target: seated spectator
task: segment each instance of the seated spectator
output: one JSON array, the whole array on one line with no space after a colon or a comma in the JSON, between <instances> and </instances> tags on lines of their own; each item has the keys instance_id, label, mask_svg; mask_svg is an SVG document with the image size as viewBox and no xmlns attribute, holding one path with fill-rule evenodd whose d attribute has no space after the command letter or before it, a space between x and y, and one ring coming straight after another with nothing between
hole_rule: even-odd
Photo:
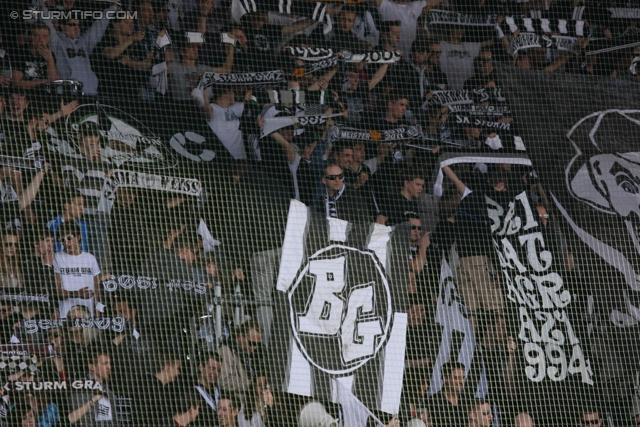
<instances>
[{"instance_id":1,"label":"seated spectator","mask_svg":"<svg viewBox=\"0 0 640 427\"><path fill-rule=\"evenodd\" d=\"M34 228L31 242L34 250L29 258L20 267L25 289L28 294L39 294L48 295L51 303L54 300L57 293L55 286L55 276L53 268L54 258L54 253L53 249L54 239L53 235L50 230L44 227Z\"/></svg>"},{"instance_id":2,"label":"seated spectator","mask_svg":"<svg viewBox=\"0 0 640 427\"><path fill-rule=\"evenodd\" d=\"M93 390L89 389L75 390L71 392L68 398L69 407L71 411L68 415L68 419L70 424L101 426L110 426L117 425L117 417L115 396L109 387L109 383L112 368L109 354L97 348L89 355L85 369L85 372L89 375L86 377L94 382L99 383L101 390Z\"/></svg>"},{"instance_id":3,"label":"seated spectator","mask_svg":"<svg viewBox=\"0 0 640 427\"><path fill-rule=\"evenodd\" d=\"M481 43L469 42L463 42L466 27L458 25L459 26L453 26L450 30L448 41L443 41L439 44L443 55L440 59L440 63L442 70L448 77L448 90L459 90L463 89L464 82L474 75L473 60L479 55L481 48L493 44L493 38Z\"/></svg>"},{"instance_id":4,"label":"seated spectator","mask_svg":"<svg viewBox=\"0 0 640 427\"><path fill-rule=\"evenodd\" d=\"M83 84L83 91L85 95L95 96L98 92L98 78L91 68L90 55L101 40L109 23L109 19L97 19L86 32L80 35L80 28L81 22L77 19L64 19L59 22L61 31L59 32L55 29L51 20L42 20L49 27L51 48L54 52L59 77L66 80L75 79ZM115 4L103 12L118 10L119 5ZM45 6L43 11L47 11Z\"/></svg>"},{"instance_id":5,"label":"seated spectator","mask_svg":"<svg viewBox=\"0 0 640 427\"><path fill-rule=\"evenodd\" d=\"M363 223L370 221L363 206L366 205L365 199L355 190L344 182L344 176L342 167L335 165L325 165L322 182L325 186L325 192L317 202L318 212L329 218L335 218L344 220L353 223Z\"/></svg>"},{"instance_id":6,"label":"seated spectator","mask_svg":"<svg viewBox=\"0 0 640 427\"><path fill-rule=\"evenodd\" d=\"M44 23L38 22L32 25L29 32L29 44L21 51L15 53L12 65L13 66L12 75L13 85L25 89L32 89L39 86L60 79L58 72L56 62L50 43L50 30Z\"/></svg>"},{"instance_id":7,"label":"seated spectator","mask_svg":"<svg viewBox=\"0 0 640 427\"><path fill-rule=\"evenodd\" d=\"M236 400L236 398L230 395L223 395L220 399L218 411L218 422L220 427L237 427L238 425L237 421L238 421L239 404Z\"/></svg>"},{"instance_id":8,"label":"seated spectator","mask_svg":"<svg viewBox=\"0 0 640 427\"><path fill-rule=\"evenodd\" d=\"M490 404L487 400L483 399L474 399L468 406L468 420L467 427L493 427L493 420L492 409Z\"/></svg>"},{"instance_id":9,"label":"seated spectator","mask_svg":"<svg viewBox=\"0 0 640 427\"><path fill-rule=\"evenodd\" d=\"M431 410L431 418L435 427L447 426L452 427L460 427L468 425L467 421L468 417L465 411L465 402L462 394L465 378L465 366L458 362L450 362L444 364L441 369L444 384L441 391L436 393L431 396L428 405Z\"/></svg>"},{"instance_id":10,"label":"seated spectator","mask_svg":"<svg viewBox=\"0 0 640 427\"><path fill-rule=\"evenodd\" d=\"M54 240L54 251L59 252L63 250L63 245L57 240L58 230L61 224L67 222L75 222L79 227L81 232L82 244L81 248L84 252L88 252L88 237L87 226L81 218L84 210L84 197L78 191L72 190L66 190L61 192L57 199L60 203L62 213L47 223L47 228L53 232Z\"/></svg>"},{"instance_id":11,"label":"seated spectator","mask_svg":"<svg viewBox=\"0 0 640 427\"><path fill-rule=\"evenodd\" d=\"M11 230L7 230L2 233L2 253L0 259L0 288L23 288L23 283L20 265L20 239L17 233L16 233ZM12 293L10 290L8 293Z\"/></svg>"},{"instance_id":12,"label":"seated spectator","mask_svg":"<svg viewBox=\"0 0 640 427\"><path fill-rule=\"evenodd\" d=\"M250 390L251 383L262 369L265 358L264 350L262 345L261 330L258 324L251 320L244 323L238 328L235 339L230 342L229 345L224 345L219 348L218 352L222 358L222 365L220 375L219 383L223 389L234 392L246 392Z\"/></svg>"},{"instance_id":13,"label":"seated spectator","mask_svg":"<svg viewBox=\"0 0 640 427\"><path fill-rule=\"evenodd\" d=\"M56 276L56 284L60 300L59 309L61 318L66 318L67 314L72 307L80 305L86 307L93 316L95 312L95 302L94 295L98 290L101 270L94 256L87 252L83 252L81 248L81 235L79 226L73 222L62 223L59 229L60 242L63 244L64 250L55 254L54 269Z\"/></svg>"},{"instance_id":14,"label":"seated spectator","mask_svg":"<svg viewBox=\"0 0 640 427\"><path fill-rule=\"evenodd\" d=\"M197 424L202 426L215 425L217 418L218 406L220 398L220 391L218 381L222 366L222 358L216 353L205 353L196 360L198 371L197 384L194 386L199 396L200 418Z\"/></svg>"},{"instance_id":15,"label":"seated spectator","mask_svg":"<svg viewBox=\"0 0 640 427\"><path fill-rule=\"evenodd\" d=\"M226 73L230 73L232 69L235 50L234 46L230 44L226 44L227 58L224 64L220 67L215 68L197 62L199 55L200 43L178 43L178 51L180 55L180 62L172 62L169 66L171 71L169 74L169 89L173 99L179 101L187 101L191 102L191 92L198 84L203 73L207 72ZM231 33L230 37L234 37Z\"/></svg>"},{"instance_id":16,"label":"seated spectator","mask_svg":"<svg viewBox=\"0 0 640 427\"><path fill-rule=\"evenodd\" d=\"M140 31L134 33L134 23L132 19L126 18L115 20L110 31L103 38L96 48L92 58L92 64L99 78L101 95L124 98L138 97L138 90L147 83L148 72L152 67L152 52L145 52L141 42L145 37L145 33Z\"/></svg>"},{"instance_id":17,"label":"seated spectator","mask_svg":"<svg viewBox=\"0 0 640 427\"><path fill-rule=\"evenodd\" d=\"M403 186L399 191L390 194L387 198L380 201L380 207L381 213L379 213L376 222L380 224L385 224L390 226L398 224L407 220L407 214L419 216L419 206L417 201L424 188L424 179L421 171L410 171L405 174Z\"/></svg>"},{"instance_id":18,"label":"seated spectator","mask_svg":"<svg viewBox=\"0 0 640 427\"><path fill-rule=\"evenodd\" d=\"M535 424L532 417L527 413L526 412L522 412L515 416L514 420L513 427L535 427Z\"/></svg>"},{"instance_id":19,"label":"seated spectator","mask_svg":"<svg viewBox=\"0 0 640 427\"><path fill-rule=\"evenodd\" d=\"M473 64L474 66L474 75L464 82L464 89L470 90L488 88L497 86L492 61L492 54L490 50L482 50L474 60Z\"/></svg>"}]
</instances>

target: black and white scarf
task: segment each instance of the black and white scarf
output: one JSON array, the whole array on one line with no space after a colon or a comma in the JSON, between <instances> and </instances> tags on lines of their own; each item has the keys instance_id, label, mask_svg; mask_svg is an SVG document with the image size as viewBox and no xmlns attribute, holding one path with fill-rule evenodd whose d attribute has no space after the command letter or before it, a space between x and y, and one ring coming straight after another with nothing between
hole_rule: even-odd
<instances>
[{"instance_id":1,"label":"black and white scarf","mask_svg":"<svg viewBox=\"0 0 640 427\"><path fill-rule=\"evenodd\" d=\"M333 195L335 196L329 196L328 192L325 193L325 206L326 216L332 218L338 218L338 209L337 202L343 194L347 185L343 185L340 190Z\"/></svg>"},{"instance_id":2,"label":"black and white scarf","mask_svg":"<svg viewBox=\"0 0 640 427\"><path fill-rule=\"evenodd\" d=\"M411 126L404 125L394 129L385 130L380 132L375 130L364 131L360 129L344 126L339 124L330 128L329 139L331 142L340 140L357 141L370 141L380 143L391 143L399 141L408 140L421 139L422 135L418 124Z\"/></svg>"},{"instance_id":3,"label":"black and white scarf","mask_svg":"<svg viewBox=\"0 0 640 427\"><path fill-rule=\"evenodd\" d=\"M493 87L489 88L485 88L469 90L459 90L437 91L432 92L433 96L424 102L421 108L426 110L430 107L434 107L448 105L473 104L488 102L505 102L506 100L502 94L502 89L498 87Z\"/></svg>"},{"instance_id":4,"label":"black and white scarf","mask_svg":"<svg viewBox=\"0 0 640 427\"><path fill-rule=\"evenodd\" d=\"M449 112L452 113L462 114L470 116L497 117L501 117L505 115L510 115L511 113L510 107L505 105L505 106L500 105L498 106L491 105L487 106L473 105L465 105L459 104L457 105L449 105L448 108Z\"/></svg>"},{"instance_id":5,"label":"black and white scarf","mask_svg":"<svg viewBox=\"0 0 640 427\"><path fill-rule=\"evenodd\" d=\"M546 33L557 33L564 36L581 37L585 36L584 26L584 21L580 20L544 19L532 18L516 16L506 16L501 26L504 32L508 31L512 34L517 31L537 34L542 36Z\"/></svg>"},{"instance_id":6,"label":"black and white scarf","mask_svg":"<svg viewBox=\"0 0 640 427\"><path fill-rule=\"evenodd\" d=\"M351 63L376 63L380 64L389 63L394 63L399 61L402 56L400 52L396 51L393 52L389 51L375 51L355 54L347 51L342 51L342 57L345 63Z\"/></svg>"},{"instance_id":7,"label":"black and white scarf","mask_svg":"<svg viewBox=\"0 0 640 427\"><path fill-rule=\"evenodd\" d=\"M466 14L435 9L429 11L427 18L427 24L432 25L443 24L448 25L479 26L494 27L498 16L496 15L484 15Z\"/></svg>"},{"instance_id":8,"label":"black and white scarf","mask_svg":"<svg viewBox=\"0 0 640 427\"><path fill-rule=\"evenodd\" d=\"M309 61L318 61L332 57L334 53L332 49L322 48L295 47L294 47L289 47L287 50L293 58Z\"/></svg>"},{"instance_id":9,"label":"black and white scarf","mask_svg":"<svg viewBox=\"0 0 640 427\"><path fill-rule=\"evenodd\" d=\"M225 85L229 86L242 85L269 85L282 83L286 80L284 74L279 70L273 70L273 71L246 73L234 73L228 74L208 72L203 74L198 85L198 88L203 90L214 85Z\"/></svg>"},{"instance_id":10,"label":"black and white scarf","mask_svg":"<svg viewBox=\"0 0 640 427\"><path fill-rule=\"evenodd\" d=\"M517 37L513 37L510 45L507 51L511 56L515 56L518 51L533 48L537 48L541 47L561 50L562 51L577 52L578 50L577 38L569 36L554 36L540 35L535 33L521 32Z\"/></svg>"}]
</instances>

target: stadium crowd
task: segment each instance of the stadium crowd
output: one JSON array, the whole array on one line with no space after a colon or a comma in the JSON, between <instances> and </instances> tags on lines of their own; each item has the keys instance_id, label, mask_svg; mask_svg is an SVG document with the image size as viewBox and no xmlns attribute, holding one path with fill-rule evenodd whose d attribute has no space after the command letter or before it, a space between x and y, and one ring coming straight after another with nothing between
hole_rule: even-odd
<instances>
[{"instance_id":1,"label":"stadium crowd","mask_svg":"<svg viewBox=\"0 0 640 427\"><path fill-rule=\"evenodd\" d=\"M514 68L635 79L636 19L608 19L607 6L639 7L638 2L451 0L371 0L355 4L321 3L322 17L316 18L316 3L293 1L294 11L282 10L277 1L172 0L93 1L46 0L31 19L6 20L10 10L21 10L17 3L3 6L0 31L1 195L0 329L2 349L0 424L10 426L298 426L297 415L305 400L272 388L268 359L272 313L271 306L289 200L295 198L325 216L360 223L373 222L390 226L410 222L407 292L409 296L404 389L398 415L376 414L389 426L478 427L552 425L538 405L528 399L505 309L484 195L500 198L526 191L569 278L577 262L555 219L540 179L531 168L503 163L454 164L442 168L441 195L429 187L442 155L516 153L519 144L500 79ZM118 99L143 109L176 108L175 121L186 111L197 111L230 155L226 175L202 182L210 200L203 205L185 195L119 187L114 200L106 200L103 188L120 166L114 153L136 153L135 143L106 134L97 123L87 119L68 131L81 105ZM452 361L442 367L443 390L429 396L433 366L440 346L440 331L434 323L442 253L454 261L457 287L475 333L488 383L487 399L476 399L465 365ZM567 425L604 425L624 426L640 423L640 406L612 408L602 399L564 410ZM99 10L126 11L116 19L48 19L54 11ZM236 75L243 72L249 84L203 84L207 76ZM551 27L538 33L524 28L542 20L576 27L565 35ZM220 337L215 331L216 289L227 296ZM35 359L9 358L26 343ZM285 77L277 82L255 83L275 70ZM67 137L67 147L53 149L50 141ZM70 97L53 97L61 86ZM316 123L303 122L306 117L321 117Z\"/></svg>"}]
</instances>

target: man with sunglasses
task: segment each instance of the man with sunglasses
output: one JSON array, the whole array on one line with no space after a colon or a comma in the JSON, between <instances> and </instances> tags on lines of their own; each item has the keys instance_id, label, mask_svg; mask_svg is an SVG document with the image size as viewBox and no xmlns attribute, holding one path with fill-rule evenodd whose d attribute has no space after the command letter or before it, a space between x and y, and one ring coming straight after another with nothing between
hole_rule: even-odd
<instances>
[{"instance_id":1,"label":"man with sunglasses","mask_svg":"<svg viewBox=\"0 0 640 427\"><path fill-rule=\"evenodd\" d=\"M582 427L601 427L603 424L603 420L600 416L598 411L594 408L587 407L582 409L580 417L577 422L577 426Z\"/></svg>"},{"instance_id":2,"label":"man with sunglasses","mask_svg":"<svg viewBox=\"0 0 640 427\"><path fill-rule=\"evenodd\" d=\"M83 91L85 95L96 96L98 88L98 78L92 70L89 58L93 50L101 40L107 28L110 21L104 18L96 20L93 24L84 34L80 34L80 22L77 18L60 20L60 33L56 30L51 20L42 20L50 30L50 42L56 61L59 78L67 80L74 79L83 83ZM114 4L104 11L103 16L108 11L118 10L118 5ZM45 14L49 13L45 5L43 9Z\"/></svg>"},{"instance_id":3,"label":"man with sunglasses","mask_svg":"<svg viewBox=\"0 0 640 427\"><path fill-rule=\"evenodd\" d=\"M55 254L54 267L56 286L61 300L59 304L60 318L66 318L69 309L77 304L87 307L91 314L95 314L95 306L94 294L97 290L99 284L100 268L96 259L92 254L82 251L81 246L80 227L74 222L66 222L61 224L58 235L59 241L63 244L64 250Z\"/></svg>"},{"instance_id":4,"label":"man with sunglasses","mask_svg":"<svg viewBox=\"0 0 640 427\"><path fill-rule=\"evenodd\" d=\"M366 202L356 190L346 184L342 167L337 165L326 165L323 172L322 182L325 186L325 192L317 201L317 211L327 217L340 219L354 223L361 223L369 220L366 215Z\"/></svg>"},{"instance_id":5,"label":"man with sunglasses","mask_svg":"<svg viewBox=\"0 0 640 427\"><path fill-rule=\"evenodd\" d=\"M218 384L223 389L232 392L249 392L252 384L256 377L262 374L266 355L265 354L261 336L262 331L259 325L253 320L249 320L241 325L236 332L236 338L228 345L223 345L218 349L218 353L222 358L222 362Z\"/></svg>"}]
</instances>

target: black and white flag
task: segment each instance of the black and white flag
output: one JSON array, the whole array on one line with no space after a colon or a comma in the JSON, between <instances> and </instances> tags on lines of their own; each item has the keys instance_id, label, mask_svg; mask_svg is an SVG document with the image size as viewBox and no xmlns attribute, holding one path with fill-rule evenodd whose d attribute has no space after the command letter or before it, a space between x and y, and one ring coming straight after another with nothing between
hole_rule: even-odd
<instances>
[{"instance_id":1,"label":"black and white flag","mask_svg":"<svg viewBox=\"0 0 640 427\"><path fill-rule=\"evenodd\" d=\"M291 200L274 300L274 324L270 341L271 367L275 382L286 392L329 399L344 404L345 393L359 399L371 411L378 410L391 414L398 414L402 386L407 318L405 303L406 291L409 227L407 223L394 229L376 224L354 224L320 215L298 201ZM366 426L366 418L344 423L353 427Z\"/></svg>"}]
</instances>

